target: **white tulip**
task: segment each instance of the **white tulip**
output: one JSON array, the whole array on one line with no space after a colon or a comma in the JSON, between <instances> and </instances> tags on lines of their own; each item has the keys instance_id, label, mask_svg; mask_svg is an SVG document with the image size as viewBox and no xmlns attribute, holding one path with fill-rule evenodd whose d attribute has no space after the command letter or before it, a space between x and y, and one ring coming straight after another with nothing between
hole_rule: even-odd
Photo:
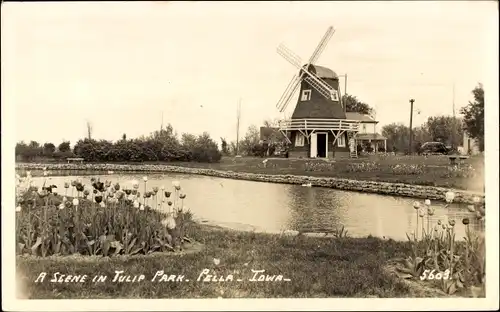
<instances>
[{"instance_id":1,"label":"white tulip","mask_svg":"<svg viewBox=\"0 0 500 312\"><path fill-rule=\"evenodd\" d=\"M419 209L420 207L420 202L416 201L414 201L413 205L414 209Z\"/></svg>"},{"instance_id":2,"label":"white tulip","mask_svg":"<svg viewBox=\"0 0 500 312\"><path fill-rule=\"evenodd\" d=\"M140 204L139 210L144 211L145 209L144 205L142 204Z\"/></svg>"},{"instance_id":3,"label":"white tulip","mask_svg":"<svg viewBox=\"0 0 500 312\"><path fill-rule=\"evenodd\" d=\"M136 199L133 204L134 209L135 208L139 208L140 205L138 201Z\"/></svg>"},{"instance_id":4,"label":"white tulip","mask_svg":"<svg viewBox=\"0 0 500 312\"><path fill-rule=\"evenodd\" d=\"M57 207L61 210L63 210L65 207L66 206L62 203Z\"/></svg>"},{"instance_id":5,"label":"white tulip","mask_svg":"<svg viewBox=\"0 0 500 312\"><path fill-rule=\"evenodd\" d=\"M144 182L147 182L148 180L147 176L144 176L143 179Z\"/></svg>"},{"instance_id":6,"label":"white tulip","mask_svg":"<svg viewBox=\"0 0 500 312\"><path fill-rule=\"evenodd\" d=\"M103 200L100 204L100 207L105 208L106 206L105 202Z\"/></svg>"},{"instance_id":7,"label":"white tulip","mask_svg":"<svg viewBox=\"0 0 500 312\"><path fill-rule=\"evenodd\" d=\"M480 197L476 196L473 197L473 202L477 204L480 203L481 200Z\"/></svg>"},{"instance_id":8,"label":"white tulip","mask_svg":"<svg viewBox=\"0 0 500 312\"><path fill-rule=\"evenodd\" d=\"M78 206L79 204L79 200L76 198L74 198L72 202L74 206Z\"/></svg>"},{"instance_id":9,"label":"white tulip","mask_svg":"<svg viewBox=\"0 0 500 312\"><path fill-rule=\"evenodd\" d=\"M20 212L22 209L20 205L18 206L17 206L15 210L17 211L15 212Z\"/></svg>"},{"instance_id":10,"label":"white tulip","mask_svg":"<svg viewBox=\"0 0 500 312\"><path fill-rule=\"evenodd\" d=\"M426 206L430 206L431 205L431 201L428 199L426 199L424 203Z\"/></svg>"}]
</instances>

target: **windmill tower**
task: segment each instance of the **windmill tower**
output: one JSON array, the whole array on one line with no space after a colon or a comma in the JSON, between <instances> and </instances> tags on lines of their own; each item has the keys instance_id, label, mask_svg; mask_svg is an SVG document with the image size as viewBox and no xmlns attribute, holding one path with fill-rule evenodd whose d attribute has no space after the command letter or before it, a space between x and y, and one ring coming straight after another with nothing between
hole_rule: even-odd
<instances>
[{"instance_id":1,"label":"windmill tower","mask_svg":"<svg viewBox=\"0 0 500 312\"><path fill-rule=\"evenodd\" d=\"M346 116L339 87L339 76L331 69L315 64L331 38L335 31L333 27L329 27L307 63L303 65L302 59L281 43L276 52L298 69L298 73L294 76L278 102L276 106L280 112L284 111L297 91L300 90L298 100L290 120L281 120L279 129L286 137L291 146L289 152L290 157L332 158L346 156L357 157L354 140L359 128L359 121L346 120Z\"/></svg>"}]
</instances>

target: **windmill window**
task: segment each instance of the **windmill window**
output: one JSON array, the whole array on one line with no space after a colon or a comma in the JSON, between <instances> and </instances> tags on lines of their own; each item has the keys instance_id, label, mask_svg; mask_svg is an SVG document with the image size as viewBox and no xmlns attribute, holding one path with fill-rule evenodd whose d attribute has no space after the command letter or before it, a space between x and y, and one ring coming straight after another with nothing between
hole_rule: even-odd
<instances>
[{"instance_id":1,"label":"windmill window","mask_svg":"<svg viewBox=\"0 0 500 312\"><path fill-rule=\"evenodd\" d=\"M303 90L302 92L301 101L309 101L311 98L311 90Z\"/></svg>"},{"instance_id":2,"label":"windmill window","mask_svg":"<svg viewBox=\"0 0 500 312\"><path fill-rule=\"evenodd\" d=\"M338 147L344 147L346 146L345 135L344 133L340 135L337 139L337 143Z\"/></svg>"},{"instance_id":3,"label":"windmill window","mask_svg":"<svg viewBox=\"0 0 500 312\"><path fill-rule=\"evenodd\" d=\"M331 99L334 101L339 101L339 98L337 90L333 90L331 94Z\"/></svg>"},{"instance_id":4,"label":"windmill window","mask_svg":"<svg viewBox=\"0 0 500 312\"><path fill-rule=\"evenodd\" d=\"M295 146L298 147L304 146L304 135L300 133L297 133L295 137Z\"/></svg>"}]
</instances>

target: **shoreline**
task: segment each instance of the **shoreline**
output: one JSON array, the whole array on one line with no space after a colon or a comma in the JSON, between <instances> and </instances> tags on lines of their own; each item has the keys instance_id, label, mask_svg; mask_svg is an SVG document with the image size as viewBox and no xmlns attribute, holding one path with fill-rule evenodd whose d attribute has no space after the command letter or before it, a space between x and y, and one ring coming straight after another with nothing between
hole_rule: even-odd
<instances>
[{"instance_id":1,"label":"shoreline","mask_svg":"<svg viewBox=\"0 0 500 312\"><path fill-rule=\"evenodd\" d=\"M15 163L15 170L40 170L45 167L49 170L81 170L129 172L146 172L169 173L192 174L231 179L260 182L301 185L310 183L312 186L323 187L348 191L352 191L393 196L397 196L444 201L446 192L451 191L455 192L455 197L454 202L468 204L472 204L474 197L478 196L484 204L486 194L477 192L440 187L416 185L399 183L346 179L330 177L316 177L301 175L262 174L200 168L196 168L157 164L109 164L104 163L98 164L69 164Z\"/></svg>"}]
</instances>

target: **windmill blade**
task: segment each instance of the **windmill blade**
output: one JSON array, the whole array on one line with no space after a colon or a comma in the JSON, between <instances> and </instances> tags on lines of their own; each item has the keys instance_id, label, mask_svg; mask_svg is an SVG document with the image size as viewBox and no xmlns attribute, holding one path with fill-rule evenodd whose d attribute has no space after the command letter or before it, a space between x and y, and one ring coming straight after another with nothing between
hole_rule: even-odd
<instances>
[{"instance_id":1,"label":"windmill blade","mask_svg":"<svg viewBox=\"0 0 500 312\"><path fill-rule=\"evenodd\" d=\"M306 77L304 80L307 82L322 95L326 98L329 99L331 99L331 94L330 90L326 89L322 86L315 80L310 77Z\"/></svg>"},{"instance_id":2,"label":"windmill blade","mask_svg":"<svg viewBox=\"0 0 500 312\"><path fill-rule=\"evenodd\" d=\"M302 59L298 56L292 51L284 45L280 44L277 49L277 53L279 54L293 65L298 68L300 69L302 64Z\"/></svg>"},{"instance_id":3,"label":"windmill blade","mask_svg":"<svg viewBox=\"0 0 500 312\"><path fill-rule=\"evenodd\" d=\"M327 30L320 42L311 56L309 60L309 64L314 64L319 58L321 54L326 47L329 41L335 32L334 28L331 25Z\"/></svg>"},{"instance_id":4,"label":"windmill blade","mask_svg":"<svg viewBox=\"0 0 500 312\"><path fill-rule=\"evenodd\" d=\"M300 78L298 75L294 75L294 76L285 90L281 97L276 106L279 110L281 113L285 110L291 99L297 90L300 84Z\"/></svg>"}]
</instances>

